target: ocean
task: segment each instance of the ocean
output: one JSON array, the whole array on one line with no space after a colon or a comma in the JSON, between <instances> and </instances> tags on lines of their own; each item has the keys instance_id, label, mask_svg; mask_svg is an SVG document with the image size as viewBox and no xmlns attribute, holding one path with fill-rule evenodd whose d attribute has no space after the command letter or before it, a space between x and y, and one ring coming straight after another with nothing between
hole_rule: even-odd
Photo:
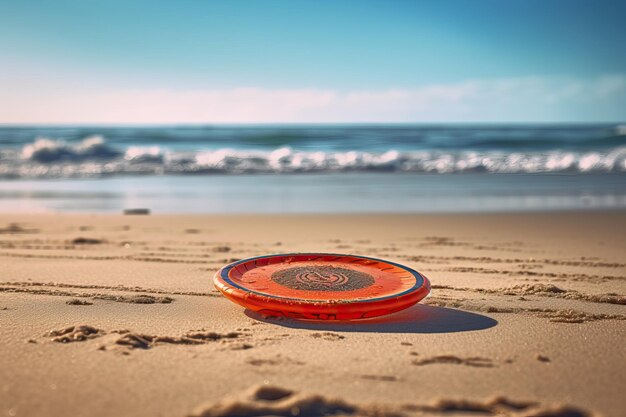
<instances>
[{"instance_id":1,"label":"ocean","mask_svg":"<svg viewBox=\"0 0 626 417\"><path fill-rule=\"evenodd\" d=\"M157 213L214 213L477 212L610 209L626 209L626 124L595 124L591 125L335 125L104 127L50 126L46 127L0 126L0 211L63 212L118 212L130 208L147 208Z\"/></svg>"}]
</instances>

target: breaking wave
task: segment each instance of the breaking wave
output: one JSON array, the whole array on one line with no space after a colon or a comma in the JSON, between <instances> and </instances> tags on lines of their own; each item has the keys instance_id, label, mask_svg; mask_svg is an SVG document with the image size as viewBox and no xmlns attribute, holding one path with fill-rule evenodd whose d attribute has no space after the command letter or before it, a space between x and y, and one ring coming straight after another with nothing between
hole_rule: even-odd
<instances>
[{"instance_id":1,"label":"breaking wave","mask_svg":"<svg viewBox=\"0 0 626 417\"><path fill-rule=\"evenodd\" d=\"M43 138L38 139L19 150L5 149L0 151L0 178L75 178L120 175L208 174L289 173L361 172L455 173L476 172L503 173L534 173L557 172L587 173L596 172L626 172L626 146L616 147L605 151L583 152L568 151L522 152L488 151L403 151L389 150L385 152L357 151L299 151L285 146L272 150L248 150L225 148L213 150L192 151L171 151L158 146L140 147L134 146L123 149L109 146L101 136L93 136L76 143L69 143Z\"/></svg>"},{"instance_id":2,"label":"breaking wave","mask_svg":"<svg viewBox=\"0 0 626 417\"><path fill-rule=\"evenodd\" d=\"M73 162L77 162L89 160L102 160L117 157L120 153L111 148L107 147L102 136L94 136L83 139L83 141L77 144L68 144L62 141L57 141L45 138L37 139L34 143L25 145L22 150L22 159L42 163L49 163L62 161Z\"/></svg>"}]
</instances>

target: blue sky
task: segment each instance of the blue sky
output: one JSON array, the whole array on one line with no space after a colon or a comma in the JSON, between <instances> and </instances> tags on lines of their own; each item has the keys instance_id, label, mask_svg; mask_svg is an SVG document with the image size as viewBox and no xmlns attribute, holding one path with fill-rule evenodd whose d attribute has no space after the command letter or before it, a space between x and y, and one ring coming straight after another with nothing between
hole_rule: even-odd
<instances>
[{"instance_id":1,"label":"blue sky","mask_svg":"<svg viewBox=\"0 0 626 417\"><path fill-rule=\"evenodd\" d=\"M0 123L151 123L278 122L390 122L626 121L626 24L626 2L562 0L376 1L132 1L110 0L54 1L0 1Z\"/></svg>"}]
</instances>

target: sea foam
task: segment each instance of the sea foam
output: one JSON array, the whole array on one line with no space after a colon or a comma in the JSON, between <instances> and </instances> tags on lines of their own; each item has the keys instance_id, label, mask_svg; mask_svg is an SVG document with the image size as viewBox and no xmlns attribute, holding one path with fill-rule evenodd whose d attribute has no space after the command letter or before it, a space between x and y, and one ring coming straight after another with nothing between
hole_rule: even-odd
<instances>
[{"instance_id":1,"label":"sea foam","mask_svg":"<svg viewBox=\"0 0 626 417\"><path fill-rule=\"evenodd\" d=\"M558 172L587 173L595 172L616 173L626 172L626 147L620 146L602 152L548 151L516 152L494 151L400 151L392 149L380 152L350 150L346 151L306 151L283 147L272 150L248 150L229 148L193 151L170 151L157 146L139 147L135 145L122 150L108 145L102 136L91 136L77 143L69 143L40 137L18 151L3 150L0 160L0 176L5 178L90 177L136 174L211 174L282 173L368 172L449 173L484 172L495 173L535 173Z\"/></svg>"},{"instance_id":2,"label":"sea foam","mask_svg":"<svg viewBox=\"0 0 626 417\"><path fill-rule=\"evenodd\" d=\"M23 159L43 163L52 163L60 161L65 161L72 162L89 160L108 159L116 157L121 153L107 146L102 136L92 136L86 138L78 144L68 144L62 141L53 140L46 138L37 138L34 143L23 146L21 155Z\"/></svg>"}]
</instances>

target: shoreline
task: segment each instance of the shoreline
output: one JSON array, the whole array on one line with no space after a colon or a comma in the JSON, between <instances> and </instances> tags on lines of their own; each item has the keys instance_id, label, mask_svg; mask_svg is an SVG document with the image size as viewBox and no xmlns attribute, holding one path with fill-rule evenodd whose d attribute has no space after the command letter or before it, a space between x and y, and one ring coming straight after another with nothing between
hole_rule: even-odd
<instances>
[{"instance_id":1,"label":"shoreline","mask_svg":"<svg viewBox=\"0 0 626 417\"><path fill-rule=\"evenodd\" d=\"M604 175L600 174L570 175L542 174L523 175L477 174L438 174L418 175L387 173L345 173L341 174L325 174L213 176L163 176L65 180L18 181L0 181L0 212L86 212L121 213L128 208L148 208L154 213L218 214L223 213L379 213L390 212L410 214L429 213L467 213L530 212L575 210L626 210L626 182L621 174Z\"/></svg>"}]
</instances>

